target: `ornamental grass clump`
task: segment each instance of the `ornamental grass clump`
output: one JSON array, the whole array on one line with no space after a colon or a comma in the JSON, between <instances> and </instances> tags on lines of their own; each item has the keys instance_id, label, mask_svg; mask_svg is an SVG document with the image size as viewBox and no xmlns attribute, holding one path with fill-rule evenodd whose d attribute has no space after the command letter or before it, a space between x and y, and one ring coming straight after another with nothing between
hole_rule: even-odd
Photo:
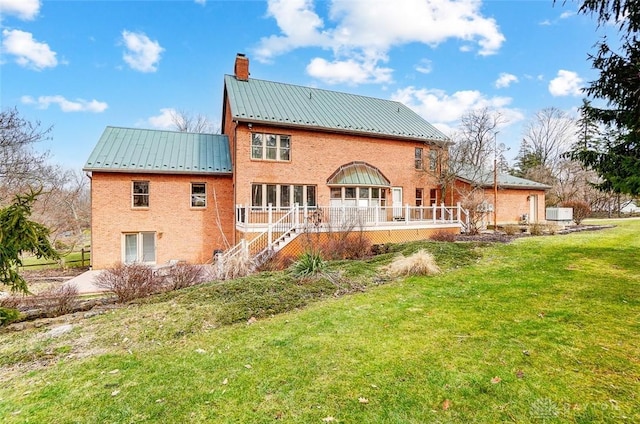
<instances>
[{"instance_id":1,"label":"ornamental grass clump","mask_svg":"<svg viewBox=\"0 0 640 424\"><path fill-rule=\"evenodd\" d=\"M313 252L307 251L292 265L292 273L295 278L310 278L322 272L326 267L326 262L322 258L319 252Z\"/></svg>"},{"instance_id":2,"label":"ornamental grass clump","mask_svg":"<svg viewBox=\"0 0 640 424\"><path fill-rule=\"evenodd\" d=\"M386 272L392 277L405 276L421 276L437 274L441 272L432 254L422 249L407 257L401 255L395 258L386 268Z\"/></svg>"}]
</instances>

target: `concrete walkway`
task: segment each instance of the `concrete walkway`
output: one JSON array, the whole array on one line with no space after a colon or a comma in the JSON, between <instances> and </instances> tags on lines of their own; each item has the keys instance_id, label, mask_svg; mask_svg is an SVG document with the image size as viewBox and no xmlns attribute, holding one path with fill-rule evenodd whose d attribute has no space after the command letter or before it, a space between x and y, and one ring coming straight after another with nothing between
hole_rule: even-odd
<instances>
[{"instance_id":1,"label":"concrete walkway","mask_svg":"<svg viewBox=\"0 0 640 424\"><path fill-rule=\"evenodd\" d=\"M64 283L64 285L71 285L75 286L78 290L78 294L82 295L102 293L109 290L95 286L95 279L103 270L89 270L71 279Z\"/></svg>"}]
</instances>

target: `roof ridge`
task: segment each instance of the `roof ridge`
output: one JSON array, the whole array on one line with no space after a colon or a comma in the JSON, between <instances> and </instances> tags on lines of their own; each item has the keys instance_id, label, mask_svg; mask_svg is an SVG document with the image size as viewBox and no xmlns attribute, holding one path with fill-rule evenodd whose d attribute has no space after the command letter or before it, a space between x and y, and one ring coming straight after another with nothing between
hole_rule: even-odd
<instances>
[{"instance_id":1,"label":"roof ridge","mask_svg":"<svg viewBox=\"0 0 640 424\"><path fill-rule=\"evenodd\" d=\"M205 135L223 136L224 134L211 133L207 132L191 132L175 130L166 129L148 128L138 128L126 126L107 125L105 128L119 129L139 131L147 131L164 132L182 134Z\"/></svg>"},{"instance_id":2,"label":"roof ridge","mask_svg":"<svg viewBox=\"0 0 640 424\"><path fill-rule=\"evenodd\" d=\"M251 78L247 81L239 80L233 75L225 74L225 77L230 77L234 79L239 82L249 82L254 81L270 83L289 86L292 87L298 87L298 88L337 94L342 94L357 97L387 102L395 103L404 107L411 110L408 106L397 100L385 99L378 97L353 93L346 92L344 91L332 90L324 88L311 87L299 84L295 84L275 81L263 79L255 78Z\"/></svg>"}]
</instances>

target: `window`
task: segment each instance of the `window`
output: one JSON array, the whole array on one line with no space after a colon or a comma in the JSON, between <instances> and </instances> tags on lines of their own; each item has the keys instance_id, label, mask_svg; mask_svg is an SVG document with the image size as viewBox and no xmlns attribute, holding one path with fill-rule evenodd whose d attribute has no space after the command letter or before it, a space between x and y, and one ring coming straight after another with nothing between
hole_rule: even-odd
<instances>
[{"instance_id":1,"label":"window","mask_svg":"<svg viewBox=\"0 0 640 424\"><path fill-rule=\"evenodd\" d=\"M149 181L134 181L132 187L132 203L133 207L138 208L149 208Z\"/></svg>"},{"instance_id":2,"label":"window","mask_svg":"<svg viewBox=\"0 0 640 424\"><path fill-rule=\"evenodd\" d=\"M423 149L421 148L415 148L415 169L423 169Z\"/></svg>"},{"instance_id":3,"label":"window","mask_svg":"<svg viewBox=\"0 0 640 424\"><path fill-rule=\"evenodd\" d=\"M430 171L436 171L438 166L438 151L436 150L430 150L429 153L429 167Z\"/></svg>"},{"instance_id":4,"label":"window","mask_svg":"<svg viewBox=\"0 0 640 424\"><path fill-rule=\"evenodd\" d=\"M419 206L423 206L423 201L424 189L422 188L416 188L415 201L415 205L419 207Z\"/></svg>"},{"instance_id":5,"label":"window","mask_svg":"<svg viewBox=\"0 0 640 424\"><path fill-rule=\"evenodd\" d=\"M430 189L430 194L429 205L437 204L437 189Z\"/></svg>"},{"instance_id":6,"label":"window","mask_svg":"<svg viewBox=\"0 0 640 424\"><path fill-rule=\"evenodd\" d=\"M201 208L206 207L206 183L191 183L191 207L199 207Z\"/></svg>"},{"instance_id":7,"label":"window","mask_svg":"<svg viewBox=\"0 0 640 424\"><path fill-rule=\"evenodd\" d=\"M141 232L139 233L128 233L123 235L123 262L128 264L137 262L144 263L155 263L156 259L155 238L155 232Z\"/></svg>"},{"instance_id":8,"label":"window","mask_svg":"<svg viewBox=\"0 0 640 424\"><path fill-rule=\"evenodd\" d=\"M332 187L330 190L330 198L332 202L332 205L337 205L352 206L356 205L360 207L375 206L385 206L386 191L384 188L376 187Z\"/></svg>"},{"instance_id":9,"label":"window","mask_svg":"<svg viewBox=\"0 0 640 424\"><path fill-rule=\"evenodd\" d=\"M277 206L277 199L276 195L277 191L277 186L275 185L266 185L266 206L270 204L273 206Z\"/></svg>"},{"instance_id":10,"label":"window","mask_svg":"<svg viewBox=\"0 0 640 424\"><path fill-rule=\"evenodd\" d=\"M251 146L251 159L278 161L290 161L290 151L291 149L290 136L286 135L281 135L257 133L252 133Z\"/></svg>"},{"instance_id":11,"label":"window","mask_svg":"<svg viewBox=\"0 0 640 424\"><path fill-rule=\"evenodd\" d=\"M287 185L281 185L280 188L280 206L283 207L290 207L291 205L291 186Z\"/></svg>"},{"instance_id":12,"label":"window","mask_svg":"<svg viewBox=\"0 0 640 424\"><path fill-rule=\"evenodd\" d=\"M252 207L266 207L270 204L274 207L288 208L296 204L303 206L305 202L307 206L316 206L316 186L306 185L280 184L252 184Z\"/></svg>"}]
</instances>

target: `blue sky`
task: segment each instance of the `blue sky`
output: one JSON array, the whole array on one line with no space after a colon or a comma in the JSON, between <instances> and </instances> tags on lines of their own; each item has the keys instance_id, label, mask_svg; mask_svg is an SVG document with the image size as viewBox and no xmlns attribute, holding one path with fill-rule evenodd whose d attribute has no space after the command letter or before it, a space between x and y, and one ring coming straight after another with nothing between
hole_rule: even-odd
<instances>
[{"instance_id":1,"label":"blue sky","mask_svg":"<svg viewBox=\"0 0 640 424\"><path fill-rule=\"evenodd\" d=\"M214 0L148 1L0 0L1 54L0 58L1 108L16 106L25 118L53 126L52 138L37 148L51 151L52 161L69 168L81 169L106 125L161 129L169 127L168 112L173 109L207 116L217 129L221 119L223 75L232 73L236 52L249 56L251 77L402 101L448 135L465 112L483 106L497 108L505 121L497 140L511 147L508 157L516 155L525 123L539 110L552 106L573 114L584 96L579 90L597 77L586 57L601 34L592 18L576 14L577 3L550 0L327 0L218 1Z\"/></svg>"}]
</instances>

